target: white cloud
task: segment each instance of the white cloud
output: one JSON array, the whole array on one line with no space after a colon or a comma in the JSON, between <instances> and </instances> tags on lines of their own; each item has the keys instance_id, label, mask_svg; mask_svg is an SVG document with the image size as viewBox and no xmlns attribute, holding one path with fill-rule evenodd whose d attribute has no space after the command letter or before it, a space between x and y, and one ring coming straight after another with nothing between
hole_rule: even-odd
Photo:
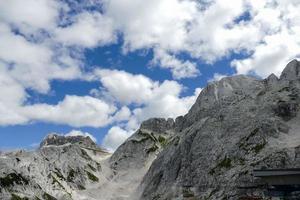
<instances>
[{"instance_id":1,"label":"white cloud","mask_svg":"<svg viewBox=\"0 0 300 200\"><path fill-rule=\"evenodd\" d=\"M29 88L45 93L50 89L49 81L53 79L62 79L66 80L80 77L79 63L78 63L64 52L62 52L58 49L55 50L43 43L42 44L29 41L25 38L12 32L10 27L0 22L0 59L7 70L7 74L21 83L25 88ZM55 62L54 59L57 53L61 54L56 59L58 59L59 63ZM70 59L74 61L70 63ZM68 61L69 63L73 65L68 65Z\"/></svg>"},{"instance_id":2,"label":"white cloud","mask_svg":"<svg viewBox=\"0 0 300 200\"><path fill-rule=\"evenodd\" d=\"M152 63L162 67L162 68L166 68L171 70L172 74L175 79L188 78L195 77L199 75L200 73L195 63L194 62L179 60L181 59L176 58L176 56L170 54L162 50L158 49L157 48L154 52L154 57Z\"/></svg>"},{"instance_id":3,"label":"white cloud","mask_svg":"<svg viewBox=\"0 0 300 200\"><path fill-rule=\"evenodd\" d=\"M113 151L127 139L132 133L125 130L119 127L115 126L113 126L108 132L105 136L103 140L102 146L108 150L111 151Z\"/></svg>"},{"instance_id":4,"label":"white cloud","mask_svg":"<svg viewBox=\"0 0 300 200\"><path fill-rule=\"evenodd\" d=\"M89 96L71 96L67 95L64 100L60 102L56 105L42 104L36 104L23 107L21 111L24 116L27 116L28 119L33 120L48 122L59 124L66 124L75 127L89 126L94 127L99 127L104 126L110 123L111 121L110 115L114 113L116 109L114 106L110 105L99 99L94 98Z\"/></svg>"},{"instance_id":5,"label":"white cloud","mask_svg":"<svg viewBox=\"0 0 300 200\"><path fill-rule=\"evenodd\" d=\"M16 81L11 77L7 75L7 71L2 62L0 62L0 117L0 125L21 124L27 122L27 118L23 116L16 112L17 106L23 103L23 102L26 98L26 93L23 87Z\"/></svg>"},{"instance_id":6,"label":"white cloud","mask_svg":"<svg viewBox=\"0 0 300 200\"><path fill-rule=\"evenodd\" d=\"M131 115L131 111L130 110L127 106L122 106L124 107L120 108L118 112L116 112L116 113L113 117L114 121L119 122L121 122L129 119Z\"/></svg>"},{"instance_id":7,"label":"white cloud","mask_svg":"<svg viewBox=\"0 0 300 200\"><path fill-rule=\"evenodd\" d=\"M255 27L261 31L263 36L260 43L251 47L252 54L248 58L233 61L232 66L236 68L238 73L247 74L245 73L253 72L263 77L265 77L272 73L279 75L282 70L285 66L287 62L295 58L299 58L300 45L299 35L300 37L300 15L298 11L300 8L300 1L284 1L278 0L273 2L257 1L249 1L253 17L250 23L255 25Z\"/></svg>"},{"instance_id":8,"label":"white cloud","mask_svg":"<svg viewBox=\"0 0 300 200\"><path fill-rule=\"evenodd\" d=\"M100 91L96 91L98 96L112 95L109 99L113 98L118 103L129 105L134 108L130 112L127 107L123 107L114 117L114 121L120 121L120 115L124 116L122 123L115 126L109 131L104 140L105 147L113 150L135 131L139 126L141 122L149 118L155 117L174 118L180 115L186 114L190 108L195 102L202 88L196 88L193 95L185 97L181 97L181 94L184 89L182 85L175 81L171 81L167 80L161 83L152 80L142 75L134 75L124 71L110 70L97 70L96 72L104 88ZM98 94L102 92L103 94Z\"/></svg>"},{"instance_id":9,"label":"white cloud","mask_svg":"<svg viewBox=\"0 0 300 200\"><path fill-rule=\"evenodd\" d=\"M91 134L87 132L83 132L78 130L73 130L68 133L64 135L67 136L81 136L88 137L96 143L97 141L97 139Z\"/></svg>"},{"instance_id":10,"label":"white cloud","mask_svg":"<svg viewBox=\"0 0 300 200\"><path fill-rule=\"evenodd\" d=\"M116 100L120 102L125 104L136 103L142 103L151 97L153 88L157 87L158 83L153 81L147 77L142 75L135 75L128 73L124 71L112 70L103 69L95 71L96 76L98 76L103 86L107 92L106 96L108 95L112 97Z\"/></svg>"},{"instance_id":11,"label":"white cloud","mask_svg":"<svg viewBox=\"0 0 300 200\"><path fill-rule=\"evenodd\" d=\"M184 88L178 82L166 80L161 83L152 80L145 76L140 74L136 75L124 71L112 70L99 70L99 69L94 72L98 76L103 87L98 96L105 96L109 99L113 99L122 104L128 105L132 104L137 108L133 110L133 115L137 118L139 122L151 117L175 117L186 113L192 104L184 98L180 97L181 93ZM126 112L128 117L129 112Z\"/></svg>"},{"instance_id":12,"label":"white cloud","mask_svg":"<svg viewBox=\"0 0 300 200\"><path fill-rule=\"evenodd\" d=\"M89 47L89 48L110 43L115 41L116 37L114 33L114 29L112 21L108 18L104 16L99 13L91 13L85 12L75 16L75 22L67 27L59 28L55 29L55 39L60 42L67 45L77 45L83 47Z\"/></svg>"},{"instance_id":13,"label":"white cloud","mask_svg":"<svg viewBox=\"0 0 300 200\"><path fill-rule=\"evenodd\" d=\"M170 51L170 53L176 52L184 50L185 42L187 38L188 28L187 30L188 25L193 19L197 10L197 5L194 1L184 0L154 0L146 2L142 0L107 0L105 5L107 15L112 18L118 30L119 30L123 33L124 41L124 51L131 51L146 48L148 49L153 48L161 50L155 52L155 61L163 67L171 70L175 78L193 77L197 75L198 71L193 63L189 61L181 61L177 58L166 54L162 55L160 51Z\"/></svg>"},{"instance_id":14,"label":"white cloud","mask_svg":"<svg viewBox=\"0 0 300 200\"><path fill-rule=\"evenodd\" d=\"M288 60L299 56L299 34L300 16L298 11L300 7L299 1L295 0L284 1L282 0L269 1L249 0L234 0L229 3L225 1L219 0L200 2L189 0L160 0L150 1L146 3L141 0L136 0L132 1L126 0L119 1L115 0L105 1L106 15L110 17L116 25L117 29L124 35L124 51L133 51L145 48L154 50L154 56L153 63L157 64L162 67L170 69L175 78L193 77L199 74L199 66L188 59L184 60L178 56L182 53L187 53L190 57L213 64L217 60L235 53L243 53L246 58L232 62L232 66L236 68L239 73L247 73L254 72L258 75L264 77L272 72L278 74Z\"/></svg>"},{"instance_id":15,"label":"white cloud","mask_svg":"<svg viewBox=\"0 0 300 200\"><path fill-rule=\"evenodd\" d=\"M92 11L83 9L75 13L67 14L73 9L60 1L50 0L11 0L0 2L0 125L27 123L31 121L41 121L66 124L73 126L89 126L100 127L115 122L127 123L122 127L126 131L130 131L136 128L141 121L149 117L157 116L164 117L173 117L186 113L197 95L186 97L181 96L184 87L177 82L167 80L160 82L151 79L143 75L136 75L116 70L97 70L96 75L102 84L102 89L90 91L96 98L86 96L82 97L68 96L56 105L40 104L28 104L27 88L39 93L48 93L51 88L51 80L72 80L89 76L84 71L82 57L85 49L98 47L118 41L117 33L123 43L123 53L145 49L152 50L154 55L151 63L172 71L173 77L177 79L196 76L200 74L197 60L212 64L217 60L235 53L243 53L243 58L234 60L231 64L239 74L254 73L264 77L273 72L278 74L289 60L299 56L300 48L300 2L296 0L269 0L265 1L255 0L234 0L229 3L222 0L201 1L187 0L155 0L146 2L142 0L103 0L104 11L100 13L96 9ZM71 23L61 23L60 15L66 11L66 21ZM223 75L215 74L214 79L219 79ZM115 108L112 104L116 104L120 109Z\"/></svg>"},{"instance_id":16,"label":"white cloud","mask_svg":"<svg viewBox=\"0 0 300 200\"><path fill-rule=\"evenodd\" d=\"M57 1L53 0L25 0L27 1L19 0L11 0L7 1L3 0L0 3L0 20L16 26L20 28L27 33L28 29L31 32L41 28L46 29L52 28L54 27L59 14L59 5Z\"/></svg>"}]
</instances>

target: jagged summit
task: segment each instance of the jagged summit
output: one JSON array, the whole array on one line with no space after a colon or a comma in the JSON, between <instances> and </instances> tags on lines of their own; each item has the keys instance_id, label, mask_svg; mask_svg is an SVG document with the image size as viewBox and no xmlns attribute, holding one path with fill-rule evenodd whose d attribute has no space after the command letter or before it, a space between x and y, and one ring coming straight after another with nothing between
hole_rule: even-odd
<instances>
[{"instance_id":1,"label":"jagged summit","mask_svg":"<svg viewBox=\"0 0 300 200\"><path fill-rule=\"evenodd\" d=\"M33 152L22 152L7 154L0 154L0 199L5 197L1 192L1 187L5 195L34 198L35 196L41 199L48 195L61 199L130 200L140 200L209 199L213 200L226 199L230 200L243 199L252 199L253 194L260 197L265 198L265 183L253 176L253 170L264 168L272 169L300 167L300 86L299 61L293 60L285 67L280 78L272 74L264 80L249 76L241 75L223 78L219 81L209 83L202 91L194 104L187 114L176 119L152 118L143 122L138 130L121 145L111 156L93 148L85 148L96 145L89 137L79 136L65 136L54 134L49 135L41 142L41 148ZM300 199L299 195L294 199Z\"/></svg>"},{"instance_id":2,"label":"jagged summit","mask_svg":"<svg viewBox=\"0 0 300 200\"><path fill-rule=\"evenodd\" d=\"M52 134L47 135L44 139L40 144L40 148L51 145L58 146L70 143L71 144L78 144L85 147L96 148L97 146L97 144L88 136L83 136L79 135L73 136L66 136L52 133Z\"/></svg>"},{"instance_id":3,"label":"jagged summit","mask_svg":"<svg viewBox=\"0 0 300 200\"><path fill-rule=\"evenodd\" d=\"M282 73L280 77L281 80L295 80L300 78L300 62L298 60L294 59L295 60L290 61L285 68Z\"/></svg>"},{"instance_id":4,"label":"jagged summit","mask_svg":"<svg viewBox=\"0 0 300 200\"><path fill-rule=\"evenodd\" d=\"M273 85L271 84L276 84L279 80L279 79L273 72L272 74L268 76L265 80L268 84Z\"/></svg>"},{"instance_id":5,"label":"jagged summit","mask_svg":"<svg viewBox=\"0 0 300 200\"><path fill-rule=\"evenodd\" d=\"M209 83L207 87L202 90L195 103L186 115L176 119L176 135L180 138L174 142L170 141L169 145L157 156L144 178L140 187L141 194L139 198L144 200L159 199L174 199L187 197L191 199L228 199L232 200L239 199L250 199L252 193L264 198L264 188L258 186L265 184L252 176L253 169L268 168L292 168L300 166L300 158L299 154L300 144L299 123L300 97L299 64L298 60L293 60L284 69L279 79L274 75L270 75L266 80L260 80L253 77L240 75L221 79L220 81Z\"/></svg>"}]
</instances>

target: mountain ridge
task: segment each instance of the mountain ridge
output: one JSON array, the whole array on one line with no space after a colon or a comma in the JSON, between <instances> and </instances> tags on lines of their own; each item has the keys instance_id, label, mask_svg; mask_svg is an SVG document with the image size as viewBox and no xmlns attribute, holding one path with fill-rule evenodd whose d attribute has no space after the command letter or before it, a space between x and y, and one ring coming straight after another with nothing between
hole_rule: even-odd
<instances>
[{"instance_id":1,"label":"mountain ridge","mask_svg":"<svg viewBox=\"0 0 300 200\"><path fill-rule=\"evenodd\" d=\"M124 199L159 200L182 199L186 200L203 199L238 199L250 197L254 190L241 189L240 185L245 188L263 184L262 180L254 178L252 174L253 170L265 167L270 168L283 168L300 167L300 118L299 114L300 96L300 62L293 59L286 67L279 78L273 74L262 80L250 76L240 75L223 78L219 81L209 83L201 92L196 101L187 114L174 119L152 118L143 122L138 130L121 145L117 149L112 155L105 152L98 152L93 150L96 144L89 138L61 138L65 136L48 136L41 144L41 148L32 153L25 152L9 153L0 154L0 187L2 183L0 197L9 199L16 195L22 198L34 199L35 197L28 189L36 192L38 198L45 199L45 193L56 199L88 199L115 200ZM26 169L30 164L36 168L40 165L44 166L41 171L37 170L37 174L33 174ZM257 187L253 192L265 199L264 188ZM79 170L77 174L72 176L72 181L68 182L68 176L74 167ZM3 178L11 181L9 187L3 187ZM52 174L56 181L51 177L43 178L38 174ZM10 180L11 168L16 173L12 175L16 180ZM35 158L41 161L36 165L31 163ZM34 183L39 183L41 188L34 188ZM42 185L37 181L37 177L41 178ZM54 173L58 171L63 171L58 175ZM61 161L66 158L66 163ZM47 189L47 183L51 186Z\"/></svg>"}]
</instances>

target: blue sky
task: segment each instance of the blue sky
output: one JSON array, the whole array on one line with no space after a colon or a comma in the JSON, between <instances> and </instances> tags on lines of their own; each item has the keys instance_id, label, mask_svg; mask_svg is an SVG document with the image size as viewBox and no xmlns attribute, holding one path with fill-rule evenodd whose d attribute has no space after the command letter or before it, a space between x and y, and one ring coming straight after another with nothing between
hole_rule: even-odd
<instances>
[{"instance_id":1,"label":"blue sky","mask_svg":"<svg viewBox=\"0 0 300 200\"><path fill-rule=\"evenodd\" d=\"M91 134L96 138L98 144L112 151L137 129L141 122L150 117L174 117L185 114L194 102L202 88L210 81L215 81L226 76L238 74L249 74L264 78L271 73L279 74L289 60L299 57L300 43L300 16L298 10L300 6L297 1L263 1L235 0L230 5L222 0L195 1L189 0L156 0L147 2L140 0L95 0L73 1L39 0L11 0L0 5L0 149L33 148L49 133L67 134L74 130L78 134Z\"/></svg>"}]
</instances>

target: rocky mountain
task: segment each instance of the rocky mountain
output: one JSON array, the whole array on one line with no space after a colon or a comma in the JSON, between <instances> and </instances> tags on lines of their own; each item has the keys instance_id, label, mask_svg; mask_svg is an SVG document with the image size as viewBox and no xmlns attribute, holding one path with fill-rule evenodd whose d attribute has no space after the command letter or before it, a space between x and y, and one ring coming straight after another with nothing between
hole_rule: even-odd
<instances>
[{"instance_id":1,"label":"rocky mountain","mask_svg":"<svg viewBox=\"0 0 300 200\"><path fill-rule=\"evenodd\" d=\"M158 156L143 179L140 189L140 199L238 199L253 195L264 197L262 188L246 189L259 184L252 174L253 169L267 168L271 169L286 168L295 168L300 166L299 158L300 140L300 118L299 114L300 92L300 64L297 60L293 60L286 67L278 79L274 74L263 80L258 80L254 78L240 75L224 78L220 81L211 83L202 91L194 105L186 115L177 119L181 123L175 124L177 140L169 144Z\"/></svg>"},{"instance_id":2,"label":"rocky mountain","mask_svg":"<svg viewBox=\"0 0 300 200\"><path fill-rule=\"evenodd\" d=\"M58 146L70 143L71 144L77 144L84 147L95 148L99 148L91 138L87 136L78 135L76 136L66 136L55 134L48 134L41 143L40 146L40 148L51 145Z\"/></svg>"},{"instance_id":3,"label":"rocky mountain","mask_svg":"<svg viewBox=\"0 0 300 200\"><path fill-rule=\"evenodd\" d=\"M294 59L286 67L279 78L273 74L263 80L248 76L240 75L224 78L219 81L210 83L204 88L188 113L184 116L179 116L175 120L158 118L150 119L142 123L139 129L129 138L111 155L101 149L89 138L72 136L68 137L53 135L46 137L38 150L30 152L26 151L18 151L0 154L0 199L46 199L131 200L135 199L146 200L165 200L178 199L182 200L215 199L249 199L252 195L264 198L263 181L253 176L253 169L267 168L271 169L300 167L300 117L299 113L300 95L300 62Z\"/></svg>"},{"instance_id":4,"label":"rocky mountain","mask_svg":"<svg viewBox=\"0 0 300 200\"><path fill-rule=\"evenodd\" d=\"M22 150L0 154L0 199L50 199L80 199L80 190L86 190L89 186L98 182L101 175L102 167L100 163L101 159L111 155L97 146L90 138L81 136L63 136L51 134L42 141L39 149L35 151L26 151Z\"/></svg>"}]
</instances>

